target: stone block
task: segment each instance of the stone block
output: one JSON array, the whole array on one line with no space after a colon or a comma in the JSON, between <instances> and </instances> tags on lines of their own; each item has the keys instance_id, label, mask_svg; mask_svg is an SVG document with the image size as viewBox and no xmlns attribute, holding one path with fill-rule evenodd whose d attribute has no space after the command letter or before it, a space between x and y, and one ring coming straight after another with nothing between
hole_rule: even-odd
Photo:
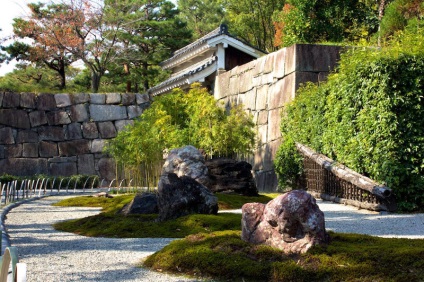
<instances>
[{"instance_id":1,"label":"stone block","mask_svg":"<svg viewBox=\"0 0 424 282\"><path fill-rule=\"evenodd\" d=\"M96 123L94 122L84 122L82 125L82 129L83 137L89 139L93 139L98 138L99 134Z\"/></svg>"},{"instance_id":2,"label":"stone block","mask_svg":"<svg viewBox=\"0 0 424 282\"><path fill-rule=\"evenodd\" d=\"M20 96L20 106L23 108L35 109L36 107L36 105L37 97L35 93L21 93Z\"/></svg>"},{"instance_id":3,"label":"stone block","mask_svg":"<svg viewBox=\"0 0 424 282\"><path fill-rule=\"evenodd\" d=\"M72 122L81 122L88 121L89 117L87 107L85 104L78 104L70 107L70 117Z\"/></svg>"},{"instance_id":4,"label":"stone block","mask_svg":"<svg viewBox=\"0 0 424 282\"><path fill-rule=\"evenodd\" d=\"M16 142L19 143L37 143L38 141L38 135L36 131L30 130L21 130L17 132Z\"/></svg>"},{"instance_id":5,"label":"stone block","mask_svg":"<svg viewBox=\"0 0 424 282\"><path fill-rule=\"evenodd\" d=\"M268 139L268 132L267 134L268 129L268 125L258 125L257 128L257 138L260 146L267 143Z\"/></svg>"},{"instance_id":6,"label":"stone block","mask_svg":"<svg viewBox=\"0 0 424 282\"><path fill-rule=\"evenodd\" d=\"M128 106L128 117L129 119L133 119L140 116L143 112L143 108L137 105L130 105L132 106Z\"/></svg>"},{"instance_id":7,"label":"stone block","mask_svg":"<svg viewBox=\"0 0 424 282\"><path fill-rule=\"evenodd\" d=\"M40 110L52 110L56 109L56 102L53 94L43 93L42 93L38 95L37 100L37 109Z\"/></svg>"},{"instance_id":8,"label":"stone block","mask_svg":"<svg viewBox=\"0 0 424 282\"><path fill-rule=\"evenodd\" d=\"M77 166L75 162L70 162L72 163L50 163L49 166L49 174L53 176L69 176L76 175L77 173Z\"/></svg>"},{"instance_id":9,"label":"stone block","mask_svg":"<svg viewBox=\"0 0 424 282\"><path fill-rule=\"evenodd\" d=\"M253 72L253 76L256 77L262 75L264 72L264 70L266 62L266 57L268 56L264 56L256 60L255 70L254 68Z\"/></svg>"},{"instance_id":10,"label":"stone block","mask_svg":"<svg viewBox=\"0 0 424 282\"><path fill-rule=\"evenodd\" d=\"M292 45L292 46L284 48L285 50L285 75L287 75L296 71L297 70L296 61L296 45Z\"/></svg>"},{"instance_id":11,"label":"stone block","mask_svg":"<svg viewBox=\"0 0 424 282\"><path fill-rule=\"evenodd\" d=\"M123 93L121 96L121 104L125 106L131 105L135 104L136 95L133 93Z\"/></svg>"},{"instance_id":12,"label":"stone block","mask_svg":"<svg viewBox=\"0 0 424 282\"><path fill-rule=\"evenodd\" d=\"M109 93L105 94L106 96L106 104L120 104L121 102L121 94L117 93Z\"/></svg>"},{"instance_id":13,"label":"stone block","mask_svg":"<svg viewBox=\"0 0 424 282\"><path fill-rule=\"evenodd\" d=\"M115 162L113 158L102 158L97 162L98 173L100 177L100 179L104 179L108 181L110 181L116 177L115 172Z\"/></svg>"},{"instance_id":14,"label":"stone block","mask_svg":"<svg viewBox=\"0 0 424 282\"><path fill-rule=\"evenodd\" d=\"M5 148L5 157L8 158L17 158L22 157L23 148L22 144L15 144L13 145L6 145Z\"/></svg>"},{"instance_id":15,"label":"stone block","mask_svg":"<svg viewBox=\"0 0 424 282\"><path fill-rule=\"evenodd\" d=\"M256 110L256 98L257 96L256 89L252 89L244 94L245 97L244 102L243 108L245 109L254 110L252 111Z\"/></svg>"},{"instance_id":16,"label":"stone block","mask_svg":"<svg viewBox=\"0 0 424 282\"><path fill-rule=\"evenodd\" d=\"M96 174L94 158L94 155L90 154L87 154L83 155L79 155L77 159L78 160L77 163L78 174L87 175L94 175Z\"/></svg>"},{"instance_id":17,"label":"stone block","mask_svg":"<svg viewBox=\"0 0 424 282\"><path fill-rule=\"evenodd\" d=\"M146 93L142 94L138 93L134 94L136 95L136 102L138 105L148 103L150 102L150 98L148 94Z\"/></svg>"},{"instance_id":18,"label":"stone block","mask_svg":"<svg viewBox=\"0 0 424 282\"><path fill-rule=\"evenodd\" d=\"M52 112L47 112L47 116L48 124L51 125L65 125L71 123L71 119L69 117L68 113L65 111L54 111Z\"/></svg>"},{"instance_id":19,"label":"stone block","mask_svg":"<svg viewBox=\"0 0 424 282\"><path fill-rule=\"evenodd\" d=\"M23 152L22 156L25 157L34 158L38 157L38 143L23 143Z\"/></svg>"},{"instance_id":20,"label":"stone block","mask_svg":"<svg viewBox=\"0 0 424 282\"><path fill-rule=\"evenodd\" d=\"M49 158L48 161L50 163L62 163L77 162L77 156L67 157L63 157L55 156L57 157Z\"/></svg>"},{"instance_id":21,"label":"stone block","mask_svg":"<svg viewBox=\"0 0 424 282\"><path fill-rule=\"evenodd\" d=\"M44 140L48 141L61 141L65 140L65 134L66 132L64 127L60 126L43 126L39 128L38 129L38 133L40 142Z\"/></svg>"},{"instance_id":22,"label":"stone block","mask_svg":"<svg viewBox=\"0 0 424 282\"><path fill-rule=\"evenodd\" d=\"M230 78L229 87L229 95L235 95L240 93L239 86L240 88L239 77L232 77Z\"/></svg>"},{"instance_id":23,"label":"stone block","mask_svg":"<svg viewBox=\"0 0 424 282\"><path fill-rule=\"evenodd\" d=\"M15 140L13 132L13 129L10 127L3 127L5 128L0 128L0 144L6 144L10 145L11 144L15 144Z\"/></svg>"},{"instance_id":24,"label":"stone block","mask_svg":"<svg viewBox=\"0 0 424 282\"><path fill-rule=\"evenodd\" d=\"M262 165L261 169L266 171L270 171L274 169L274 160L278 149L281 143L281 139L279 139L271 141L263 146L262 157Z\"/></svg>"},{"instance_id":25,"label":"stone block","mask_svg":"<svg viewBox=\"0 0 424 282\"><path fill-rule=\"evenodd\" d=\"M228 96L229 94L229 90L230 74L232 73L228 72L224 72L220 74L219 75L215 81L214 98L217 100L219 100Z\"/></svg>"},{"instance_id":26,"label":"stone block","mask_svg":"<svg viewBox=\"0 0 424 282\"><path fill-rule=\"evenodd\" d=\"M275 78L280 79L284 77L285 75L285 67L286 53L286 49L284 48L274 53L275 54L273 72L274 79Z\"/></svg>"},{"instance_id":27,"label":"stone block","mask_svg":"<svg viewBox=\"0 0 424 282\"><path fill-rule=\"evenodd\" d=\"M91 119L94 121L111 121L116 120L127 119L127 113L126 108L125 106L111 105L90 105L89 109L90 111Z\"/></svg>"},{"instance_id":28,"label":"stone block","mask_svg":"<svg viewBox=\"0 0 424 282\"><path fill-rule=\"evenodd\" d=\"M39 144L39 153L40 157L53 157L58 156L58 148L57 143L53 142L41 141Z\"/></svg>"},{"instance_id":29,"label":"stone block","mask_svg":"<svg viewBox=\"0 0 424 282\"><path fill-rule=\"evenodd\" d=\"M34 112L30 112L29 115L30 123L32 127L37 127L41 125L44 125L48 123L46 113L45 111L32 111Z\"/></svg>"},{"instance_id":30,"label":"stone block","mask_svg":"<svg viewBox=\"0 0 424 282\"><path fill-rule=\"evenodd\" d=\"M0 145L0 159L4 159L5 157L5 150L3 145Z\"/></svg>"},{"instance_id":31,"label":"stone block","mask_svg":"<svg viewBox=\"0 0 424 282\"><path fill-rule=\"evenodd\" d=\"M277 140L275 139L281 138L280 124L281 122L281 109L274 109L269 111L268 120L268 138L267 136L268 141Z\"/></svg>"},{"instance_id":32,"label":"stone block","mask_svg":"<svg viewBox=\"0 0 424 282\"><path fill-rule=\"evenodd\" d=\"M90 144L89 140L81 139L80 140L76 140L61 142L58 143L59 153L60 156L74 156L84 154L86 154L90 152L89 144Z\"/></svg>"},{"instance_id":33,"label":"stone block","mask_svg":"<svg viewBox=\"0 0 424 282\"><path fill-rule=\"evenodd\" d=\"M47 163L47 159L31 158L10 158L8 159L0 160L0 174L6 173L19 176L32 176L38 174L48 174Z\"/></svg>"},{"instance_id":34,"label":"stone block","mask_svg":"<svg viewBox=\"0 0 424 282\"><path fill-rule=\"evenodd\" d=\"M76 94L72 94L71 99L74 105L75 104L81 104L86 103L90 101L90 97L89 94L85 93L74 93Z\"/></svg>"},{"instance_id":35,"label":"stone block","mask_svg":"<svg viewBox=\"0 0 424 282\"><path fill-rule=\"evenodd\" d=\"M29 117L27 112L23 110L11 109L0 109L0 124L4 124L4 125L22 129L28 129L30 128L30 124Z\"/></svg>"},{"instance_id":36,"label":"stone block","mask_svg":"<svg viewBox=\"0 0 424 282\"><path fill-rule=\"evenodd\" d=\"M106 141L102 139L96 139L92 141L91 146L91 153L102 153L104 148L106 144Z\"/></svg>"},{"instance_id":37,"label":"stone block","mask_svg":"<svg viewBox=\"0 0 424 282\"><path fill-rule=\"evenodd\" d=\"M253 76L253 72L251 71L246 71L241 74L239 84L239 91L242 93L244 93L252 89L253 87L253 82L252 84Z\"/></svg>"},{"instance_id":38,"label":"stone block","mask_svg":"<svg viewBox=\"0 0 424 282\"><path fill-rule=\"evenodd\" d=\"M295 44L296 66L296 71L309 72L328 72L334 69L340 59L340 53L343 49L343 47L339 46L320 45L308 44Z\"/></svg>"},{"instance_id":39,"label":"stone block","mask_svg":"<svg viewBox=\"0 0 424 282\"><path fill-rule=\"evenodd\" d=\"M286 103L290 102L294 99L295 93L295 76L297 76L297 73L293 73L278 81L270 87L268 97L268 109L273 109L280 108L286 104Z\"/></svg>"},{"instance_id":40,"label":"stone block","mask_svg":"<svg viewBox=\"0 0 424 282\"><path fill-rule=\"evenodd\" d=\"M294 91L297 91L301 85L306 83L309 82L314 82L314 83L318 82L318 74L313 72L296 72L295 80Z\"/></svg>"},{"instance_id":41,"label":"stone block","mask_svg":"<svg viewBox=\"0 0 424 282\"><path fill-rule=\"evenodd\" d=\"M107 122L102 122L98 123L98 127L100 135L101 138L108 139L116 137L117 133L116 129L113 123L109 121Z\"/></svg>"},{"instance_id":42,"label":"stone block","mask_svg":"<svg viewBox=\"0 0 424 282\"><path fill-rule=\"evenodd\" d=\"M66 139L69 140L81 139L83 138L82 135L81 124L79 123L72 123L68 125L66 131Z\"/></svg>"},{"instance_id":43,"label":"stone block","mask_svg":"<svg viewBox=\"0 0 424 282\"><path fill-rule=\"evenodd\" d=\"M268 102L268 95L269 87L270 86L266 85L261 86L263 87L257 88L256 95L256 104L255 106L256 110L264 110L268 108L267 104Z\"/></svg>"},{"instance_id":44,"label":"stone block","mask_svg":"<svg viewBox=\"0 0 424 282\"><path fill-rule=\"evenodd\" d=\"M56 104L57 107L60 108L67 107L71 105L72 105L71 98L70 94L62 93L58 94L55 94L54 96Z\"/></svg>"},{"instance_id":45,"label":"stone block","mask_svg":"<svg viewBox=\"0 0 424 282\"><path fill-rule=\"evenodd\" d=\"M96 94L92 93L94 94L89 94L90 96L90 103L93 104L105 104L106 98L107 97L103 94Z\"/></svg>"},{"instance_id":46,"label":"stone block","mask_svg":"<svg viewBox=\"0 0 424 282\"><path fill-rule=\"evenodd\" d=\"M258 125L263 125L268 123L268 111L264 110L262 110L258 112L257 126Z\"/></svg>"},{"instance_id":47,"label":"stone block","mask_svg":"<svg viewBox=\"0 0 424 282\"><path fill-rule=\"evenodd\" d=\"M134 124L134 121L132 120L120 120L115 122L115 127L118 132L119 132L125 129L126 127Z\"/></svg>"},{"instance_id":48,"label":"stone block","mask_svg":"<svg viewBox=\"0 0 424 282\"><path fill-rule=\"evenodd\" d=\"M262 73L265 74L273 72L275 56L276 53L275 52L270 54L266 56L265 57L265 62L263 66L263 70Z\"/></svg>"},{"instance_id":49,"label":"stone block","mask_svg":"<svg viewBox=\"0 0 424 282\"><path fill-rule=\"evenodd\" d=\"M19 93L9 92L5 92L4 94L2 106L4 108L16 108L20 106L20 95Z\"/></svg>"},{"instance_id":50,"label":"stone block","mask_svg":"<svg viewBox=\"0 0 424 282\"><path fill-rule=\"evenodd\" d=\"M4 92L0 92L0 109L2 106L2 104L4 96Z\"/></svg>"}]
</instances>

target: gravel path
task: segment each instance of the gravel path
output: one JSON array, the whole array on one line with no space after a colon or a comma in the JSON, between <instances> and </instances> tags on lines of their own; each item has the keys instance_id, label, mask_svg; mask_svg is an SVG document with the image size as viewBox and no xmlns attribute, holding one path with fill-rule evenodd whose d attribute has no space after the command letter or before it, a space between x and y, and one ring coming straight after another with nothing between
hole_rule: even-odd
<instances>
[{"instance_id":1,"label":"gravel path","mask_svg":"<svg viewBox=\"0 0 424 282\"><path fill-rule=\"evenodd\" d=\"M52 207L52 203L65 198L65 196L54 196L22 204L9 212L5 223L13 246L18 248L20 261L27 264L27 281L156 281L198 281L182 277L172 276L136 267L139 261L168 244L172 239L151 238L135 239L90 238L54 230L50 224L58 221L84 217L98 213L100 209L86 208L76 208ZM424 239L424 214L405 215L393 214L382 214L359 210L353 207L345 206L327 202L318 201L320 208L324 211L326 220L326 229L338 232L358 233L386 237L398 237Z\"/></svg>"}]
</instances>

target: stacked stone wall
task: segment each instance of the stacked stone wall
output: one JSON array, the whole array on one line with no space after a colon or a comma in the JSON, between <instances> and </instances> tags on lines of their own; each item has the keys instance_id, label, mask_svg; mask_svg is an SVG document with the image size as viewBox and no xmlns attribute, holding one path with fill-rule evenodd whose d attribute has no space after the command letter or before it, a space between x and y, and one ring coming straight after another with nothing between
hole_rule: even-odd
<instances>
[{"instance_id":1,"label":"stacked stone wall","mask_svg":"<svg viewBox=\"0 0 424 282\"><path fill-rule=\"evenodd\" d=\"M102 178L110 180L115 178L115 167L114 160L102 152L107 140L115 137L126 125L131 124L150 104L149 96L145 94L121 94L117 93L101 94L45 94L0 92L0 174L6 173L15 175L26 176L37 174L43 174L57 176L68 176L76 174L98 175Z\"/></svg>"},{"instance_id":2,"label":"stacked stone wall","mask_svg":"<svg viewBox=\"0 0 424 282\"><path fill-rule=\"evenodd\" d=\"M257 128L258 136L257 149L254 154L247 159L253 166L257 186L260 191L274 191L277 187L277 180L274 170L273 162L278 148L282 139L280 128L281 115L285 105L294 99L296 91L302 83L310 82L319 82L325 80L330 71L334 69L340 57L340 47L332 46L299 44L285 48L244 65L239 66L229 71L220 74L217 78L215 85L214 95L217 100L222 101L227 105L242 103L246 111L252 114Z\"/></svg>"}]
</instances>

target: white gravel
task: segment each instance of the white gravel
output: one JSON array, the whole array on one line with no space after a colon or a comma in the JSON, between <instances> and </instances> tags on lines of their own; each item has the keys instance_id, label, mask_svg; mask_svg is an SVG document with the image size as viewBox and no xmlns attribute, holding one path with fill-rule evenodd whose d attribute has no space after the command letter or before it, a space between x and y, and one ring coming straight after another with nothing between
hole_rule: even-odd
<instances>
[{"instance_id":1,"label":"white gravel","mask_svg":"<svg viewBox=\"0 0 424 282\"><path fill-rule=\"evenodd\" d=\"M98 213L100 209L86 208L67 208L50 206L54 202L62 199L66 196L56 196L41 199L23 204L11 210L8 214L5 222L12 245L18 248L20 262L27 263L27 281L156 281L199 281L192 279L164 274L137 267L138 263L144 258L168 244L172 239L151 238L139 239L90 238L54 230L51 225L58 221L84 217ZM382 214L361 210L351 207L318 200L318 204L325 214L327 231L367 234L384 237L398 237L418 239L424 239L424 214L405 215L401 214Z\"/></svg>"}]
</instances>

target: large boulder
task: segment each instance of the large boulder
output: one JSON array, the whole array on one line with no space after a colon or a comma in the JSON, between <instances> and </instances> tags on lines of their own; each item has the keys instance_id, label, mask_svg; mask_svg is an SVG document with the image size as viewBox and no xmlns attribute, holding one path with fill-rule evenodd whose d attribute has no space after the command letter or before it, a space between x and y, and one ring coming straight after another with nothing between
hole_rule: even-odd
<instances>
[{"instance_id":1,"label":"large boulder","mask_svg":"<svg viewBox=\"0 0 424 282\"><path fill-rule=\"evenodd\" d=\"M119 213L124 215L133 214L157 214L159 210L158 208L158 204L157 195L153 193L144 193L140 194L137 194L132 201L123 207L119 212Z\"/></svg>"},{"instance_id":2,"label":"large boulder","mask_svg":"<svg viewBox=\"0 0 424 282\"><path fill-rule=\"evenodd\" d=\"M174 149L169 152L162 170L162 174L175 173L179 177L183 176L187 176L193 179L202 184L207 186L209 180L208 177L208 170L205 164L205 160L201 152L193 146L189 145L181 148Z\"/></svg>"},{"instance_id":3,"label":"large boulder","mask_svg":"<svg viewBox=\"0 0 424 282\"><path fill-rule=\"evenodd\" d=\"M158 185L158 191L159 221L163 221L176 218L190 214L217 214L218 210L218 200L216 196L214 196L210 190L192 178L185 176L178 177L176 173L169 173L161 175Z\"/></svg>"},{"instance_id":4,"label":"large boulder","mask_svg":"<svg viewBox=\"0 0 424 282\"><path fill-rule=\"evenodd\" d=\"M278 248L282 250L286 253L306 253L313 245L324 244L328 242L328 236L325 230L324 214L319 208L314 198L306 191L295 190L279 196L271 201L266 205L258 203L249 203L242 206L242 240L256 244L263 244Z\"/></svg>"},{"instance_id":5,"label":"large boulder","mask_svg":"<svg viewBox=\"0 0 424 282\"><path fill-rule=\"evenodd\" d=\"M207 186L211 191L215 192L232 191L236 193L248 196L258 196L258 191L251 171L253 167L248 163L244 161L237 161L233 159L221 158L206 160L206 165L208 169L209 177L209 182Z\"/></svg>"}]
</instances>

